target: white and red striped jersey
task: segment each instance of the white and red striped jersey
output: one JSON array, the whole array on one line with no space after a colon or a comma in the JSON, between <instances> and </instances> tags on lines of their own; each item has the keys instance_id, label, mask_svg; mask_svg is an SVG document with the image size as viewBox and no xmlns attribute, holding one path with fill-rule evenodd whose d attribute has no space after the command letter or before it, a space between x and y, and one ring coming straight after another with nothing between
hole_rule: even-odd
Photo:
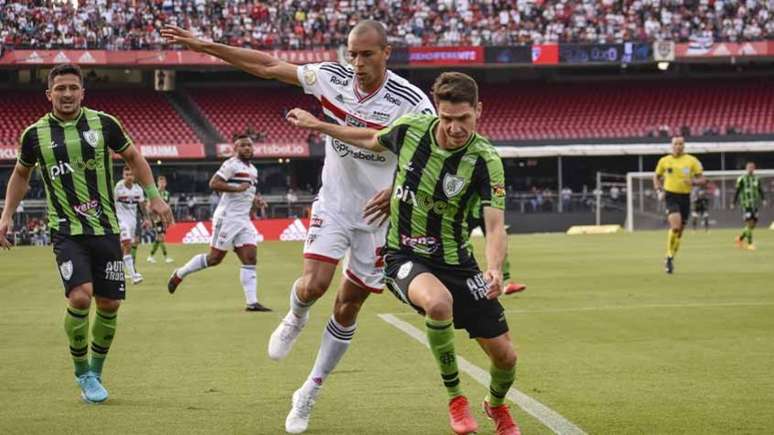
<instances>
[{"instance_id":1,"label":"white and red striped jersey","mask_svg":"<svg viewBox=\"0 0 774 435\"><path fill-rule=\"evenodd\" d=\"M224 218L242 218L249 219L249 215L256 192L257 176L257 170L253 164L242 160L235 156L230 158L223 163L216 173L216 175L226 181L229 185L236 186L245 182L250 183L251 186L246 190L241 192L222 192L218 205L214 213L213 218L217 219Z\"/></svg>"},{"instance_id":2,"label":"white and red striped jersey","mask_svg":"<svg viewBox=\"0 0 774 435\"><path fill-rule=\"evenodd\" d=\"M137 221L137 216L138 208L145 200L143 189L137 183L133 183L131 187L126 186L123 179L118 181L114 189L114 194L117 216L120 221L133 223Z\"/></svg>"},{"instance_id":3,"label":"white and red striped jersey","mask_svg":"<svg viewBox=\"0 0 774 435\"><path fill-rule=\"evenodd\" d=\"M380 88L367 95L358 90L352 67L341 64L327 62L300 66L297 71L298 78L306 93L313 95L319 100L327 120L338 124L379 129L386 127L403 115L410 113L422 113L435 114L435 110L429 98L418 88L388 69L384 82ZM360 229L374 229L365 224L363 217L363 208L368 199L391 185L397 163L396 155L388 151L377 153L355 147L326 136L326 149L322 177L322 185L318 197L327 212Z\"/></svg>"}]
</instances>

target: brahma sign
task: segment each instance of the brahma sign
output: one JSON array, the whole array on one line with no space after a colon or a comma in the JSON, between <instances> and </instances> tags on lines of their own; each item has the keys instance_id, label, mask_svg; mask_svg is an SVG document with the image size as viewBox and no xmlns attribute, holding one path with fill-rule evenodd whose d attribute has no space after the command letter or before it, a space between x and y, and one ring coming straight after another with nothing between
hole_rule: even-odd
<instances>
[{"instance_id":1,"label":"brahma sign","mask_svg":"<svg viewBox=\"0 0 774 435\"><path fill-rule=\"evenodd\" d=\"M301 241L305 240L309 223L309 219L278 219L256 220L252 221L258 233L258 242L267 241ZM212 235L212 221L202 221L200 222L181 222L173 224L167 229L165 241L168 243L185 244L204 244L209 243Z\"/></svg>"}]
</instances>

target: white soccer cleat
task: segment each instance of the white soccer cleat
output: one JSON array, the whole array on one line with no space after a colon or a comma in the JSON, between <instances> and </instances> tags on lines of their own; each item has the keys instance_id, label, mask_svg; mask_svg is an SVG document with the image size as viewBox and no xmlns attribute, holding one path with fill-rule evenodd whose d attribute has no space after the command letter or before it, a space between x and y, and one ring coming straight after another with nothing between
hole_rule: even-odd
<instances>
[{"instance_id":1,"label":"white soccer cleat","mask_svg":"<svg viewBox=\"0 0 774 435\"><path fill-rule=\"evenodd\" d=\"M172 258L168 257L165 258L165 263L172 263L175 261Z\"/></svg>"},{"instance_id":2,"label":"white soccer cleat","mask_svg":"<svg viewBox=\"0 0 774 435\"><path fill-rule=\"evenodd\" d=\"M147 257L146 261L150 263L155 263L157 262L154 257L150 256L148 257Z\"/></svg>"},{"instance_id":3,"label":"white soccer cleat","mask_svg":"<svg viewBox=\"0 0 774 435\"><path fill-rule=\"evenodd\" d=\"M134 285L140 284L143 280L143 276L141 274L137 273L135 273L132 277L132 281Z\"/></svg>"},{"instance_id":4,"label":"white soccer cleat","mask_svg":"<svg viewBox=\"0 0 774 435\"><path fill-rule=\"evenodd\" d=\"M292 397L292 407L286 419L285 426L286 432L295 434L304 432L307 430L312 410L321 388L312 382L307 381L299 389L295 391Z\"/></svg>"},{"instance_id":5,"label":"white soccer cleat","mask_svg":"<svg viewBox=\"0 0 774 435\"><path fill-rule=\"evenodd\" d=\"M271 359L277 361L284 359L288 355L291 350L293 345L301 331L307 322L309 317L308 312L303 318L299 318L291 311L286 315L278 326L271 335L268 346L268 354Z\"/></svg>"}]
</instances>

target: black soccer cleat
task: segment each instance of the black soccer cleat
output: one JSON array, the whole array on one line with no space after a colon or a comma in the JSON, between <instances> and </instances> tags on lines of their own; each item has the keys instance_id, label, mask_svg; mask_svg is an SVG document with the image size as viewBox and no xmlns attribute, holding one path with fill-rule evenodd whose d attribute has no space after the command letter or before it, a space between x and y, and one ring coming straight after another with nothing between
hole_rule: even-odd
<instances>
[{"instance_id":1,"label":"black soccer cleat","mask_svg":"<svg viewBox=\"0 0 774 435\"><path fill-rule=\"evenodd\" d=\"M668 274L673 274L674 268L673 261L673 257L666 257L665 268L665 272Z\"/></svg>"},{"instance_id":2,"label":"black soccer cleat","mask_svg":"<svg viewBox=\"0 0 774 435\"><path fill-rule=\"evenodd\" d=\"M273 310L259 303L253 303L255 304L250 304L246 305L245 310L245 311L252 312L270 312Z\"/></svg>"}]
</instances>

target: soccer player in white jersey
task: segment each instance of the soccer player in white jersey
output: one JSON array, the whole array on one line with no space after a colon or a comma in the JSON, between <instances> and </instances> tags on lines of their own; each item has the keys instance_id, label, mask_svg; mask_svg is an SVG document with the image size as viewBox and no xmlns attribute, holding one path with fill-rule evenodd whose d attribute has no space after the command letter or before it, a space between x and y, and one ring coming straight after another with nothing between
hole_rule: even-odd
<instances>
[{"instance_id":1,"label":"soccer player in white jersey","mask_svg":"<svg viewBox=\"0 0 774 435\"><path fill-rule=\"evenodd\" d=\"M114 191L114 195L116 203L116 208L120 229L120 237L123 254L123 260L125 268L132 280L133 284L137 284L141 283L143 279L142 275L137 272L134 265L134 259L131 253L133 246L138 242L136 237L138 217L137 215L138 211L142 214L144 225L147 224L145 217L146 203L143 188L134 182L134 174L129 166L125 166L123 170L123 179L116 184Z\"/></svg>"},{"instance_id":2,"label":"soccer player in white jersey","mask_svg":"<svg viewBox=\"0 0 774 435\"><path fill-rule=\"evenodd\" d=\"M383 265L379 252L385 241L385 225L368 225L363 216L364 205L379 192L388 195L397 162L394 155L361 150L327 136L321 189L317 201L313 204L310 228L304 249L303 275L292 284L290 294L290 310L271 337L268 352L271 359L280 360L286 356L307 321L312 304L326 292L330 285L338 263L347 254L344 275L336 296L333 315L325 328L316 361L306 381L293 395L292 408L286 420L286 431L299 434L307 429L312 408L323 382L345 353L355 332L357 315L369 294L383 290ZM366 20L356 25L349 34L347 50L351 66L330 62L297 66L280 60L264 52L228 46L198 39L192 33L173 26L166 26L161 34L170 41L180 43L195 51L209 54L258 77L277 80L298 86L319 100L327 118L338 124L382 128L406 113L435 113L432 103L422 91L386 68L391 49L387 42L383 26L376 21Z\"/></svg>"},{"instance_id":3,"label":"soccer player in white jersey","mask_svg":"<svg viewBox=\"0 0 774 435\"><path fill-rule=\"evenodd\" d=\"M209 181L210 188L222 194L213 216L213 234L210 244L209 253L195 255L182 267L174 271L168 282L168 291L173 294L184 278L188 275L208 267L216 266L221 263L227 252L232 246L242 265L240 271L240 279L244 292L246 303L245 311L272 311L258 302L257 297L256 256L257 232L251 220L252 211L256 205L257 168L250 162L253 156L253 141L246 135L238 136L234 143L234 156L225 161Z\"/></svg>"}]
</instances>

